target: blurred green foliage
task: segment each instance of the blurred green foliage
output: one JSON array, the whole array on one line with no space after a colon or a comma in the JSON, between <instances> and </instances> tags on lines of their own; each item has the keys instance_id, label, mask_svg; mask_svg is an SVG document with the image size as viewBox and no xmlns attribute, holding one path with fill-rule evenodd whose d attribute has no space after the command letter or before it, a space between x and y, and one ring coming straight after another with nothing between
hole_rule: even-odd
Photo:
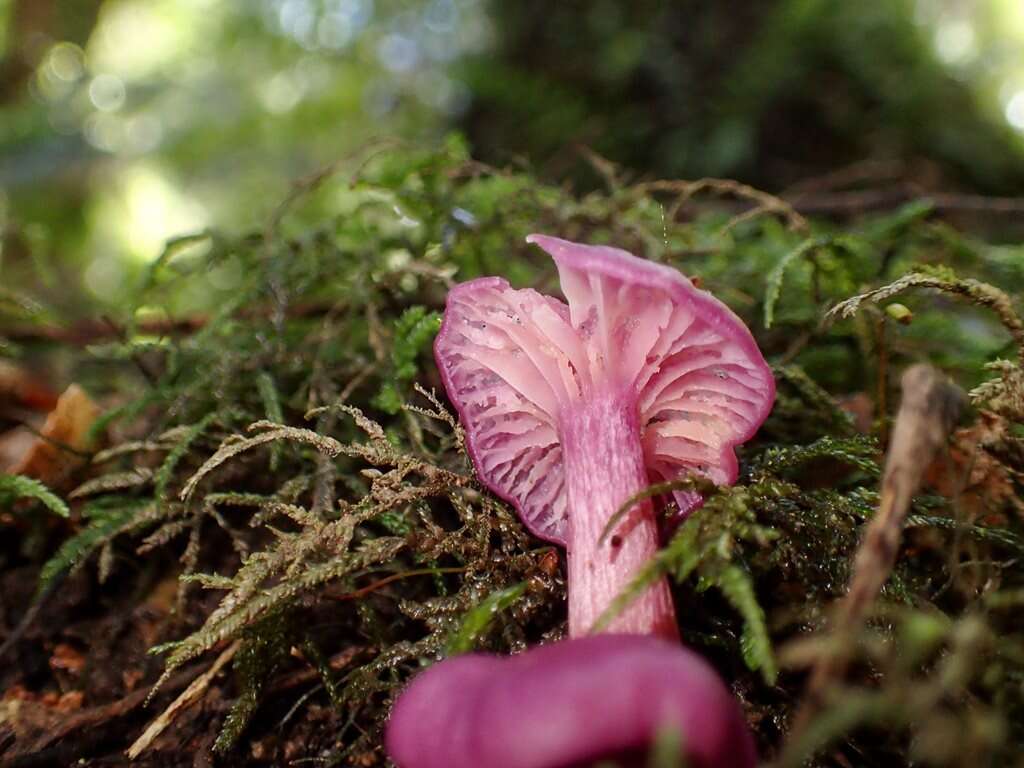
<instances>
[{"instance_id":1,"label":"blurred green foliage","mask_svg":"<svg viewBox=\"0 0 1024 768\"><path fill-rule=\"evenodd\" d=\"M15 1L12 6L13 25L6 37L12 47L0 68L0 131L0 210L3 214L6 251L2 267L6 279L65 303L70 311L83 300L114 306L129 294L142 266L156 257L166 239L215 224L231 228L250 225L254 216L269 215L294 178L354 150L373 136L394 135L414 142L437 140L445 123L463 110L468 94L446 71L451 58L486 45L489 29L478 3L352 0L255 0L251 2L213 2L206 0Z\"/></svg>"},{"instance_id":2,"label":"blurred green foliage","mask_svg":"<svg viewBox=\"0 0 1024 768\"><path fill-rule=\"evenodd\" d=\"M632 169L661 176L730 176L773 189L870 159L906 165L902 172L994 192L1014 193L1024 180L1024 143L1003 117L996 92L1011 93L1024 86L1024 75L1011 52L1020 50L1024 24L1020 8L1005 2L968 12L949 2L850 3L839 0L745 0L727 3L666 3L658 0L551 3L529 0L493 6L502 34L495 52L467 60L462 68L475 96L466 122L471 140L485 159L505 160L518 152L565 170L567 145L580 142ZM957 59L952 71L937 58L935 49ZM1005 37L991 34L1001 24Z\"/></svg>"},{"instance_id":3,"label":"blurred green foliage","mask_svg":"<svg viewBox=\"0 0 1024 768\"><path fill-rule=\"evenodd\" d=\"M373 137L393 136L414 142L437 140L453 123L461 126L479 158L504 163L523 155L551 181L573 177L590 187L597 177L582 170L572 146L583 143L634 172L672 177L732 176L772 190L854 164L864 183L900 178L924 188L958 185L987 192L1014 192L1024 180L1021 136L1006 123L1024 121L1024 73L1015 54L1024 43L1024 12L1011 0L966 7L951 0L858 4L826 0L744 0L727 4L671 3L658 0L549 3L472 0L73 0L4 0L0 66L0 222L3 280L79 316L123 301L168 238L212 226L237 230L270 213L292 180L353 150Z\"/></svg>"}]
</instances>

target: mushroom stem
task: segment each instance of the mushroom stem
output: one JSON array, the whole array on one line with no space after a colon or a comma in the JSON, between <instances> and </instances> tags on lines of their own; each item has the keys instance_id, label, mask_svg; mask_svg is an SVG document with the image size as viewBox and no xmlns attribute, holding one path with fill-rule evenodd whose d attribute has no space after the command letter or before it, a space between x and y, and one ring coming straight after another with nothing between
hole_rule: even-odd
<instances>
[{"instance_id":1,"label":"mushroom stem","mask_svg":"<svg viewBox=\"0 0 1024 768\"><path fill-rule=\"evenodd\" d=\"M641 439L641 427L636 400L630 388L623 387L593 396L564 409L559 419L559 433L564 459L569 525L567 530L569 629L570 638L588 634L597 620L658 548L658 530L652 504L648 499L638 503L617 526L611 535L599 541L610 518L626 501L649 485ZM678 628L672 600L666 580L661 577L615 618L605 630L609 632L656 635L669 639L678 639Z\"/></svg>"}]
</instances>

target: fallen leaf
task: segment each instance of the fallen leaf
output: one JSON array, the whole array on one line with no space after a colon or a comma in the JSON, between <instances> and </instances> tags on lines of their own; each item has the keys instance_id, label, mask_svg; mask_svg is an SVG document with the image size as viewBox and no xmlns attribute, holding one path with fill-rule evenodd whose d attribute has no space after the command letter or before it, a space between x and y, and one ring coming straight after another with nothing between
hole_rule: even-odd
<instances>
[{"instance_id":1,"label":"fallen leaf","mask_svg":"<svg viewBox=\"0 0 1024 768\"><path fill-rule=\"evenodd\" d=\"M38 436L26 453L9 472L35 478L51 488L58 488L64 483L73 471L84 463L83 454L92 447L89 442L89 430L100 414L100 409L79 385L73 383L59 398L54 409L48 416Z\"/></svg>"},{"instance_id":2,"label":"fallen leaf","mask_svg":"<svg viewBox=\"0 0 1024 768\"><path fill-rule=\"evenodd\" d=\"M985 447L1001 444L1008 436L1008 425L1005 419L994 412L982 410L974 424L954 432L950 445L948 457L940 457L927 469L926 480L933 488L948 498L957 500L969 521L995 525L1005 525L1007 521L1006 513L1012 510L1019 517L1024 517L1024 503L1017 494L1012 470L992 455Z\"/></svg>"},{"instance_id":3,"label":"fallen leaf","mask_svg":"<svg viewBox=\"0 0 1024 768\"><path fill-rule=\"evenodd\" d=\"M52 654L49 660L50 669L67 671L77 675L85 667L85 656L79 651L69 644L65 643L60 643L55 646Z\"/></svg>"}]
</instances>

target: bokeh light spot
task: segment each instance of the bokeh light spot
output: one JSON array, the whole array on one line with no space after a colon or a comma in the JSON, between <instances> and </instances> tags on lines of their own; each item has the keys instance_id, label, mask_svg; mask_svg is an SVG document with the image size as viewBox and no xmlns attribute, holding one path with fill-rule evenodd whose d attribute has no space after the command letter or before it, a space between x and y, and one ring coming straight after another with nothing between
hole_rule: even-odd
<instances>
[{"instance_id":1,"label":"bokeh light spot","mask_svg":"<svg viewBox=\"0 0 1024 768\"><path fill-rule=\"evenodd\" d=\"M123 126L119 119L108 113L95 113L86 118L83 128L83 134L87 142L95 148L103 152L114 153L121 147L123 139Z\"/></svg>"},{"instance_id":2,"label":"bokeh light spot","mask_svg":"<svg viewBox=\"0 0 1024 768\"><path fill-rule=\"evenodd\" d=\"M119 110L124 104L126 99L126 91L124 83L119 77L108 74L102 74L95 77L89 85L89 99L98 110L105 112L111 112Z\"/></svg>"},{"instance_id":3,"label":"bokeh light spot","mask_svg":"<svg viewBox=\"0 0 1024 768\"><path fill-rule=\"evenodd\" d=\"M278 17L280 27L283 32L297 41L304 44L312 41L316 25L316 15L312 4L307 0L287 0L280 6Z\"/></svg>"},{"instance_id":4,"label":"bokeh light spot","mask_svg":"<svg viewBox=\"0 0 1024 768\"><path fill-rule=\"evenodd\" d=\"M73 83L83 76L85 69L85 56L81 48L73 43L67 42L61 42L52 47L47 57L47 64L53 75L64 82Z\"/></svg>"},{"instance_id":5,"label":"bokeh light spot","mask_svg":"<svg viewBox=\"0 0 1024 768\"><path fill-rule=\"evenodd\" d=\"M1013 95L1007 103L1005 110L1005 116L1007 121L1016 129L1020 131L1024 131L1024 90L1020 90Z\"/></svg>"},{"instance_id":6,"label":"bokeh light spot","mask_svg":"<svg viewBox=\"0 0 1024 768\"><path fill-rule=\"evenodd\" d=\"M107 249L118 247L127 258L138 262L147 262L157 257L169 237L204 229L208 223L206 211L194 198L178 187L158 165L144 161L138 161L117 176L107 187L107 194L99 200L95 213L101 231L97 233L107 244Z\"/></svg>"},{"instance_id":7,"label":"bokeh light spot","mask_svg":"<svg viewBox=\"0 0 1024 768\"><path fill-rule=\"evenodd\" d=\"M199 13L180 0L121 0L103 3L100 21L86 49L89 66L94 70L118 75L125 80L130 81L154 75L173 62L186 60L192 52L194 42L210 30L221 12L214 3Z\"/></svg>"},{"instance_id":8,"label":"bokeh light spot","mask_svg":"<svg viewBox=\"0 0 1024 768\"><path fill-rule=\"evenodd\" d=\"M404 35L392 33L382 37L377 46L377 52L378 58L383 66L390 71L398 73L407 73L413 71L417 65L420 57L419 47L414 40Z\"/></svg>"},{"instance_id":9,"label":"bokeh light spot","mask_svg":"<svg viewBox=\"0 0 1024 768\"><path fill-rule=\"evenodd\" d=\"M127 149L134 153L141 154L151 151L158 147L163 137L163 126L159 119L151 115L137 115L125 122L125 136Z\"/></svg>"},{"instance_id":10,"label":"bokeh light spot","mask_svg":"<svg viewBox=\"0 0 1024 768\"><path fill-rule=\"evenodd\" d=\"M259 93L261 101L266 110L275 114L284 114L293 109L299 102L303 95L303 85L289 70L275 75L263 85Z\"/></svg>"},{"instance_id":11,"label":"bokeh light spot","mask_svg":"<svg viewBox=\"0 0 1024 768\"><path fill-rule=\"evenodd\" d=\"M318 22L317 37L319 42L323 47L336 50L343 48L352 41L354 31L352 23L349 17L338 13L328 13Z\"/></svg>"},{"instance_id":12,"label":"bokeh light spot","mask_svg":"<svg viewBox=\"0 0 1024 768\"><path fill-rule=\"evenodd\" d=\"M935 50L939 57L948 64L964 64L973 59L977 54L977 43L974 29L970 22L965 19L956 19L940 23L935 34Z\"/></svg>"}]
</instances>

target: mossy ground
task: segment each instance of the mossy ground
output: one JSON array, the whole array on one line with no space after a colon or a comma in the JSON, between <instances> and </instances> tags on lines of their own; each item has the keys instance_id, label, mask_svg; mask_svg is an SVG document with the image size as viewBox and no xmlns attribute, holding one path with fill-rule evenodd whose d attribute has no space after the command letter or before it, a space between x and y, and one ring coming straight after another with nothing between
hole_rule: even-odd
<instances>
[{"instance_id":1,"label":"mossy ground","mask_svg":"<svg viewBox=\"0 0 1024 768\"><path fill-rule=\"evenodd\" d=\"M253 233L198 232L168 244L111 337L78 348L21 338L0 348L34 361L54 360L107 407L94 431L106 444L57 496L19 480L3 479L3 622L10 636L30 603L33 618L4 653L0 756L17 766L76 760L111 766L185 685L221 655L230 675L212 679L198 702L182 710L137 761L143 764L384 764L380 734L394 695L417 669L447 654L479 649L509 653L564 634L564 585L558 551L529 535L508 508L477 485L428 350L452 282L490 273L549 293L558 290L550 263L523 238L535 230L587 242L608 242L682 269L745 318L777 375L778 404L755 440L742 447L740 483L717 492L667 543L646 574L672 576L685 642L710 658L743 702L766 762L828 766L1011 765L1024 746L1024 629L1017 616L1024 599L1024 522L1019 499L1024 468L1024 377L1019 366L1022 335L1013 300L1024 288L1024 246L985 241L999 232L941 218L926 200L862 220L808 220L780 200L729 181L631 183L595 159L599 190L582 195L538 181L530 172L481 166L455 137L437 152L379 145L295 184L294 193ZM879 477L901 369L920 359L932 361L973 393L973 404L950 454L914 503L898 565L862 634L849 639L856 664L799 739L787 727L802 698L805 667L832 642L824 629L828 607L845 589L862 527L877 506ZM23 325L45 316L23 296L8 311ZM83 660L73 671L54 661L60 649Z\"/></svg>"}]
</instances>

